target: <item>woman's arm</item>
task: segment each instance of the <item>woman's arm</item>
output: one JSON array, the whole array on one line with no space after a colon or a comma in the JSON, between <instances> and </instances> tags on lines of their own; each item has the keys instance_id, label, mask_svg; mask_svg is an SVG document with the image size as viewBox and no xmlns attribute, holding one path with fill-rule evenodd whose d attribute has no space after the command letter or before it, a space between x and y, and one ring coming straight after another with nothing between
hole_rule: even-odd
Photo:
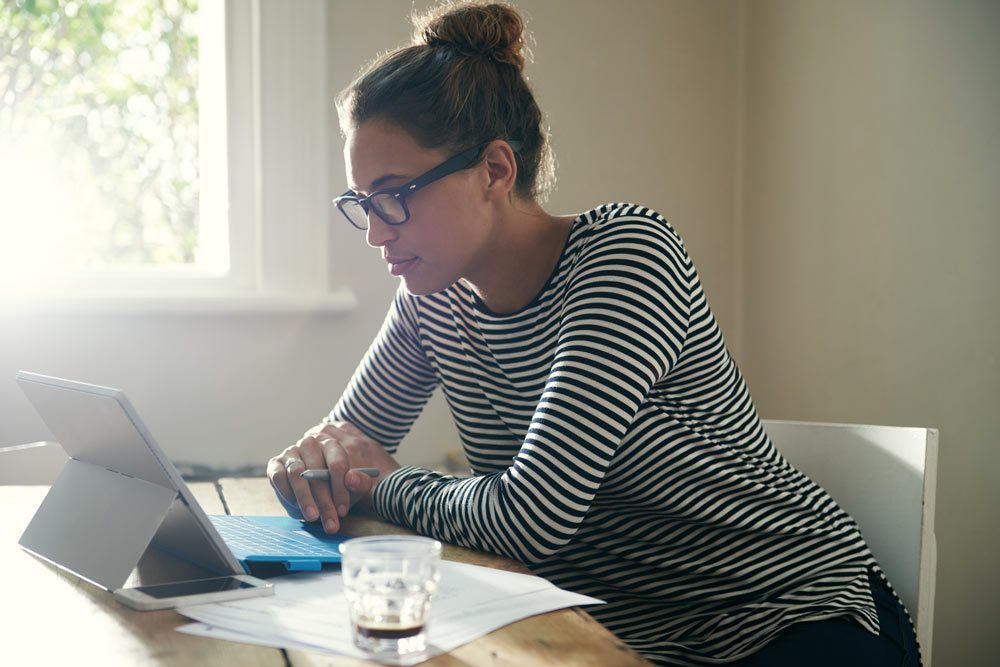
<instances>
[{"instance_id":1,"label":"woman's arm","mask_svg":"<svg viewBox=\"0 0 1000 667\"><path fill-rule=\"evenodd\" d=\"M418 340L415 314L405 292L399 289L379 332L355 371L347 387L331 412L320 424L307 430L300 440L269 461L268 476L279 500L290 516L312 520L321 518L329 533L339 529L339 520L359 497L347 491L344 478L350 467L377 467L386 474L399 467L391 457L421 411L437 385L438 379ZM309 482L298 477L304 468L327 468L332 475L329 483ZM289 460L297 463L285 467Z\"/></svg>"},{"instance_id":2,"label":"woman's arm","mask_svg":"<svg viewBox=\"0 0 1000 667\"><path fill-rule=\"evenodd\" d=\"M438 385L438 377L419 342L417 318L412 298L401 285L379 332L358 366L343 394L324 421L335 422L345 421L351 423L390 452L394 453Z\"/></svg>"},{"instance_id":3,"label":"woman's arm","mask_svg":"<svg viewBox=\"0 0 1000 667\"><path fill-rule=\"evenodd\" d=\"M640 217L619 221L595 232L570 281L553 364L525 439L510 468L503 472L463 480L420 468L402 468L381 481L373 491L373 506L386 518L447 541L532 562L540 561L571 540L589 509L615 453L651 386L670 371L682 349L687 333L694 269L677 235L665 224Z\"/></svg>"}]
</instances>

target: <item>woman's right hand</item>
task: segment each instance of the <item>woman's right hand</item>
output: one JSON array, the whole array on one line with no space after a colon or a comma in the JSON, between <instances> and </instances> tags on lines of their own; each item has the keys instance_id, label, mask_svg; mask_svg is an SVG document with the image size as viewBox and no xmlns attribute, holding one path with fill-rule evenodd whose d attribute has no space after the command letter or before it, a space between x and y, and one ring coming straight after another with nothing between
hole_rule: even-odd
<instances>
[{"instance_id":1,"label":"woman's right hand","mask_svg":"<svg viewBox=\"0 0 1000 667\"><path fill-rule=\"evenodd\" d=\"M268 461L267 474L272 485L283 499L287 509L296 504L301 515L308 521L322 520L325 532L332 534L340 529L340 521L348 512L352 504L361 498L349 491L347 475L352 467L375 467L379 469L379 479L399 466L385 450L348 422L322 423L306 431L301 439ZM325 469L330 471L330 480L305 480L300 474L307 469ZM370 488L378 482L370 479Z\"/></svg>"}]
</instances>

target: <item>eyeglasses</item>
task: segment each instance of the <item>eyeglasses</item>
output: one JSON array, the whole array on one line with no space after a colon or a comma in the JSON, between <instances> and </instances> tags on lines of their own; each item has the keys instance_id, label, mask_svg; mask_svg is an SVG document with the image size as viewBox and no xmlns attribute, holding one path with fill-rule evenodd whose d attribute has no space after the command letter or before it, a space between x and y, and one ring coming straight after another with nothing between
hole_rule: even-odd
<instances>
[{"instance_id":1,"label":"eyeglasses","mask_svg":"<svg viewBox=\"0 0 1000 667\"><path fill-rule=\"evenodd\" d=\"M405 199L421 188L453 173L469 167L477 161L489 141L455 155L404 185L375 191L366 197L360 197L354 192L349 190L332 201L339 210L356 229L368 230L368 212L373 209L382 221L390 225L401 225L409 220L410 214ZM514 153L521 149L522 141L507 141Z\"/></svg>"}]
</instances>

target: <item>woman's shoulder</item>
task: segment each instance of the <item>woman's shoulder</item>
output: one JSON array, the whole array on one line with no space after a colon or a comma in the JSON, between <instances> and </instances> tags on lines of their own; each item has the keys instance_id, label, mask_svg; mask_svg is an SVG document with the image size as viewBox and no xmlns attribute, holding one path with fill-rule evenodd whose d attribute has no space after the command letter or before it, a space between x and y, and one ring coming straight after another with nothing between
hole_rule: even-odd
<instances>
[{"instance_id":1,"label":"woman's shoulder","mask_svg":"<svg viewBox=\"0 0 1000 667\"><path fill-rule=\"evenodd\" d=\"M607 222L618 219L631 217L644 218L664 224L669 224L663 216L652 208L640 204L624 202L609 202L597 206L582 214L582 217L593 223Z\"/></svg>"},{"instance_id":2,"label":"woman's shoulder","mask_svg":"<svg viewBox=\"0 0 1000 667\"><path fill-rule=\"evenodd\" d=\"M642 243L642 245L657 246L673 254L686 255L683 240L666 218L654 209L640 204L617 202L613 202L600 205L580 215L577 222L580 239L579 250L584 253L587 248L604 247L609 245Z\"/></svg>"}]
</instances>

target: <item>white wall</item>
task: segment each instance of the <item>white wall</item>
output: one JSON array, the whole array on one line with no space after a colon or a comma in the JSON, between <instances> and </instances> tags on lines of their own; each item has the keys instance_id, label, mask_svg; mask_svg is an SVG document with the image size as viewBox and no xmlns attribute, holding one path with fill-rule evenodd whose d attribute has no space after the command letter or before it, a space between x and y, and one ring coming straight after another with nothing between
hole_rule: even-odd
<instances>
[{"instance_id":1,"label":"white wall","mask_svg":"<svg viewBox=\"0 0 1000 667\"><path fill-rule=\"evenodd\" d=\"M926 426L941 429L936 528L939 547L934 663L945 666L994 664L999 647L995 606L1000 594L997 554L1000 549L1000 484L1000 420L996 417L1000 383L1000 306L996 257L1000 239L1000 2L986 2L757 0L747 3L744 193L743 369L762 415L772 418Z\"/></svg>"}]
</instances>

